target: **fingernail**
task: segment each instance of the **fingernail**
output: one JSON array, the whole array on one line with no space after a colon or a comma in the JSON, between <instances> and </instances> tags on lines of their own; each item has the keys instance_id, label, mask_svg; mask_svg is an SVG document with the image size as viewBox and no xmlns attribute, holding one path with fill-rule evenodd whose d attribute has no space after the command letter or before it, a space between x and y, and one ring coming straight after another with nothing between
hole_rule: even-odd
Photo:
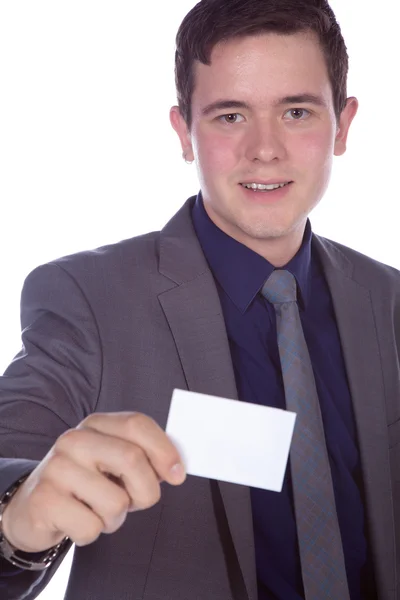
<instances>
[{"instance_id":1,"label":"fingernail","mask_svg":"<svg viewBox=\"0 0 400 600\"><path fill-rule=\"evenodd\" d=\"M176 463L171 469L171 474L174 480L178 482L183 481L186 475L185 469L181 463Z\"/></svg>"}]
</instances>

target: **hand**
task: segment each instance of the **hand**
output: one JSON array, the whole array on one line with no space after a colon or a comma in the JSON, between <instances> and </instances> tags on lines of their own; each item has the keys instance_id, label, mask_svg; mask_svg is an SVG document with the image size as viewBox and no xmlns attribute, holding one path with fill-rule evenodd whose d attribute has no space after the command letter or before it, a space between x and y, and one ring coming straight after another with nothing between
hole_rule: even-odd
<instances>
[{"instance_id":1,"label":"hand","mask_svg":"<svg viewBox=\"0 0 400 600\"><path fill-rule=\"evenodd\" d=\"M172 485L180 485L187 478L178 451L166 434L152 419L141 413L99 413L90 415L77 428L69 430L60 436L50 451L20 487L3 513L3 530L8 541L19 550L30 552L43 551L58 543L67 535L78 547L90 544L98 538L101 533L112 533L119 529L124 522L128 512L147 509L158 502L161 494L160 483L165 481Z\"/></svg>"}]
</instances>

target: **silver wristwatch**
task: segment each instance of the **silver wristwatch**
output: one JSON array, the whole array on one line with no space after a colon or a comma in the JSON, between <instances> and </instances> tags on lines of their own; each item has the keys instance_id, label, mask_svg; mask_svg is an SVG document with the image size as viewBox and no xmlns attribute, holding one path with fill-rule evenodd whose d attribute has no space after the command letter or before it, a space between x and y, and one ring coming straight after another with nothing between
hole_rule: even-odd
<instances>
[{"instance_id":1,"label":"silver wristwatch","mask_svg":"<svg viewBox=\"0 0 400 600\"><path fill-rule=\"evenodd\" d=\"M0 557L5 559L16 567L23 569L36 571L43 570L50 566L55 559L66 549L70 542L68 537L64 538L60 543L45 551L40 553L26 553L19 550L10 543L5 536L2 529L2 516L7 505L18 489L21 484L26 480L30 473L22 477L0 497ZM33 554L35 560L31 559Z\"/></svg>"}]
</instances>

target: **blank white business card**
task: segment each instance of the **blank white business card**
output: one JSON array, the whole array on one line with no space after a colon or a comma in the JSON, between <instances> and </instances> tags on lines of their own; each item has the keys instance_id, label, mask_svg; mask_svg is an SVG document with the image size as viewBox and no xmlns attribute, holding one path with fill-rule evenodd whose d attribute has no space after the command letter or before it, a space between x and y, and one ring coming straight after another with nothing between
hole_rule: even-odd
<instances>
[{"instance_id":1,"label":"blank white business card","mask_svg":"<svg viewBox=\"0 0 400 600\"><path fill-rule=\"evenodd\" d=\"M259 405L181 390L174 390L167 423L166 432L175 444L180 452L188 474L279 492L282 488L293 432L296 414L292 412Z\"/></svg>"}]
</instances>

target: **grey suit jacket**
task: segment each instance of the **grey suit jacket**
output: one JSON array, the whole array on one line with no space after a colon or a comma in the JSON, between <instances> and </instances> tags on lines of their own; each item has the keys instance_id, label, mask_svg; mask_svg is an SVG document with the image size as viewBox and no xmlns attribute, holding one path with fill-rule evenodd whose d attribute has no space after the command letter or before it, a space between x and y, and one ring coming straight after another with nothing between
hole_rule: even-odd
<instances>
[{"instance_id":1,"label":"grey suit jacket","mask_svg":"<svg viewBox=\"0 0 400 600\"><path fill-rule=\"evenodd\" d=\"M92 412L137 411L150 415L164 428L174 387L233 398L237 395L226 330L216 287L192 226L190 211L194 198L190 199L161 232L155 232L97 250L64 258L36 269L26 280L22 295L23 349L0 380L0 457L0 493L44 456L59 435ZM130 514L122 528L113 535L103 535L94 543L75 551L66 600L257 600L253 530L249 488L190 476L182 487L163 486L162 500L150 510ZM313 235L313 251L320 255L334 304L354 406L365 487L366 512L380 600L400 600L398 577L400 542L400 272L341 245ZM43 574L26 572L6 578L6 564L0 561L0 597L6 599L35 598L52 576L60 561Z\"/></svg>"}]
</instances>

